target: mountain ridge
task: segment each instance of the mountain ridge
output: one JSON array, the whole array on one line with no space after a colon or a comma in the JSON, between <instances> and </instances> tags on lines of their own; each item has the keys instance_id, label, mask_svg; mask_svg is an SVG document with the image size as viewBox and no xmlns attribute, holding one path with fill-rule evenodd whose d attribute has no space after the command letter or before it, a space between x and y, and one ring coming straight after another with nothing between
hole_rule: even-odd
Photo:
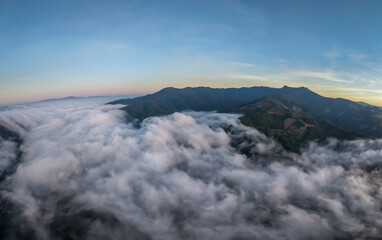
<instances>
[{"instance_id":1,"label":"mountain ridge","mask_svg":"<svg viewBox=\"0 0 382 240\"><path fill-rule=\"evenodd\" d=\"M185 110L202 111L215 111L232 113L235 112L244 114L244 118L239 119L246 125L258 128L263 132L270 136L277 138L278 134L293 135L292 142L296 142L293 147L288 148L296 151L295 146L301 147L301 143L312 140L315 135L318 140L322 140L326 137L336 137L346 139L353 139L361 137L374 138L382 137L382 109L372 105L363 105L353 101L341 98L330 98L322 96L305 87L291 87L285 86L281 88L272 88L263 86L259 87L236 88L208 88L210 87L165 88L157 92L136 98L116 100L107 104L121 104L126 105L122 109L128 113L131 118L143 120L148 117L166 115ZM255 119L261 119L275 123L280 124L281 120L285 120L292 115L296 117L294 122L304 122L309 125L306 121L311 122L316 124L314 128L307 127L307 131L312 133L311 137L300 136L284 129L275 131L274 125L269 127L274 131L266 131L260 126L252 121ZM238 107L243 106L248 110L254 102L266 97L268 97L268 103L276 104L280 109L281 105L285 107L285 111L281 114L287 118L283 119L277 119L274 114L267 112L260 116L261 108L254 108L250 111L242 111Z\"/></svg>"}]
</instances>

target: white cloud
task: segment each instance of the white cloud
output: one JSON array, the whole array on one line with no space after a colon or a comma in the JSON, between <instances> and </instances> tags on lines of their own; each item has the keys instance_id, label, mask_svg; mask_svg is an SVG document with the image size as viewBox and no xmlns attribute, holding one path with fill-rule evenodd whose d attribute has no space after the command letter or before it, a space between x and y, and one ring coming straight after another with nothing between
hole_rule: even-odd
<instances>
[{"instance_id":1,"label":"white cloud","mask_svg":"<svg viewBox=\"0 0 382 240\"><path fill-rule=\"evenodd\" d=\"M253 75L234 75L229 77L236 79L249 80L260 81L264 81L269 80L266 77Z\"/></svg>"},{"instance_id":2,"label":"white cloud","mask_svg":"<svg viewBox=\"0 0 382 240\"><path fill-rule=\"evenodd\" d=\"M250 63L238 62L227 62L230 64L241 67L250 67L248 68L256 67L256 65Z\"/></svg>"},{"instance_id":3,"label":"white cloud","mask_svg":"<svg viewBox=\"0 0 382 240\"><path fill-rule=\"evenodd\" d=\"M340 78L342 77L337 76L337 74L330 72L322 72L304 71L298 71L296 72L290 72L289 75L294 76L304 77L313 78L319 79L332 82L341 83L352 83L352 81L346 79Z\"/></svg>"},{"instance_id":4,"label":"white cloud","mask_svg":"<svg viewBox=\"0 0 382 240\"><path fill-rule=\"evenodd\" d=\"M125 114L115 106L78 102L56 104L39 104L1 112L1 124L6 119L10 126L26 126L20 133L24 137L22 161L15 172L1 183L2 195L17 206L20 212L13 216L12 227L6 230L10 237L17 230L20 237L31 233L37 239L56 239L68 237L75 239L124 239L128 236L135 239L318 239L379 237L382 233L381 193L382 183L380 166L382 162L382 142L377 140L341 142L334 140L323 146L312 143L300 156L283 151L279 145L256 130L244 126L238 122L237 115L187 112L146 119L138 129L125 121ZM16 226L20 221L25 221L22 228Z\"/></svg>"}]
</instances>

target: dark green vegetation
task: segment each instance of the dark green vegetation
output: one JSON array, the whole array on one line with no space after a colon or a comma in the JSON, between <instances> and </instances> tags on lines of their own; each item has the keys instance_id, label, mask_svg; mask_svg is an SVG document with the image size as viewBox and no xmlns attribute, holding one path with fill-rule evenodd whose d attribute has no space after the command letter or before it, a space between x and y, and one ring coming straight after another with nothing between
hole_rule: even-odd
<instances>
[{"instance_id":1,"label":"dark green vegetation","mask_svg":"<svg viewBox=\"0 0 382 240\"><path fill-rule=\"evenodd\" d=\"M362 135L351 132L335 126L319 118L308 115L302 112L299 108L295 107L289 108L274 98L272 97L265 97L248 104L230 109L225 111L245 114L240 119L242 123L255 128L269 136L272 136L276 139L288 150L295 152L299 152L301 145L309 141L316 140L323 142L329 135L341 139L353 139L358 137L362 137Z\"/></svg>"},{"instance_id":2,"label":"dark green vegetation","mask_svg":"<svg viewBox=\"0 0 382 240\"><path fill-rule=\"evenodd\" d=\"M183 89L167 88L161 90L153 94L135 98L118 100L110 103L111 104L120 104L129 105L124 108L133 118L143 119L152 116L167 115L179 111L187 110L202 111L208 111L219 110L236 106L276 92L278 89L269 88L267 87L245 88L235 89L236 88L224 89L218 89L203 87L192 88L188 87Z\"/></svg>"},{"instance_id":3,"label":"dark green vegetation","mask_svg":"<svg viewBox=\"0 0 382 240\"><path fill-rule=\"evenodd\" d=\"M263 87L217 89L204 87L177 89L173 88L166 88L152 94L136 98L119 100L109 103L128 105L123 108L132 118L143 119L152 116L165 115L184 110L205 111L211 111L216 110L221 112L238 113L245 114L239 119L246 125L254 127L268 135L277 139L288 149L297 152L301 145L312 140L322 141L329 137L335 137L341 139L353 139L359 137L382 137L382 112L381 108L338 98L329 98L321 96L304 87L294 88L284 86L279 89L275 88Z\"/></svg>"},{"instance_id":4,"label":"dark green vegetation","mask_svg":"<svg viewBox=\"0 0 382 240\"><path fill-rule=\"evenodd\" d=\"M372 137L382 137L382 109L371 105L365 106L359 103L344 99L338 98L329 98L321 96L313 92L306 88L289 88L284 93L280 93L274 96L278 100L290 108L295 107L301 108L301 111L307 114L321 118L335 125L350 131L366 135Z\"/></svg>"}]
</instances>

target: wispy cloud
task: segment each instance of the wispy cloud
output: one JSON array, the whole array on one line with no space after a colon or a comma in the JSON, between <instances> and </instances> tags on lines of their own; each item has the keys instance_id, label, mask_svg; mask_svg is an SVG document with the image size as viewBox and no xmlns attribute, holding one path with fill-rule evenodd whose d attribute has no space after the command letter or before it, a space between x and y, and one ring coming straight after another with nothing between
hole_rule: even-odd
<instances>
[{"instance_id":1,"label":"wispy cloud","mask_svg":"<svg viewBox=\"0 0 382 240\"><path fill-rule=\"evenodd\" d=\"M289 73L289 75L294 76L304 77L313 78L319 79L332 82L341 83L346 83L348 84L353 82L351 80L347 80L342 78L335 73L331 72L323 72L305 71L296 71L298 72L293 72Z\"/></svg>"},{"instance_id":2,"label":"wispy cloud","mask_svg":"<svg viewBox=\"0 0 382 240\"><path fill-rule=\"evenodd\" d=\"M346 90L355 91L361 92L370 93L382 94L382 90L376 89L371 89L355 88L346 88Z\"/></svg>"},{"instance_id":3,"label":"wispy cloud","mask_svg":"<svg viewBox=\"0 0 382 240\"><path fill-rule=\"evenodd\" d=\"M250 75L234 75L229 77L236 79L251 80L259 80L264 81L269 79L267 78L262 76Z\"/></svg>"},{"instance_id":4,"label":"wispy cloud","mask_svg":"<svg viewBox=\"0 0 382 240\"><path fill-rule=\"evenodd\" d=\"M329 51L327 51L323 53L323 56L330 59L335 59L341 57L342 55L339 51L333 50Z\"/></svg>"},{"instance_id":5,"label":"wispy cloud","mask_svg":"<svg viewBox=\"0 0 382 240\"><path fill-rule=\"evenodd\" d=\"M281 63L288 63L288 60L281 58L275 58L274 61Z\"/></svg>"},{"instance_id":6,"label":"wispy cloud","mask_svg":"<svg viewBox=\"0 0 382 240\"><path fill-rule=\"evenodd\" d=\"M256 65L254 64L242 62L227 62L230 64L242 67L256 67Z\"/></svg>"},{"instance_id":7,"label":"wispy cloud","mask_svg":"<svg viewBox=\"0 0 382 240\"><path fill-rule=\"evenodd\" d=\"M358 63L362 62L370 58L371 57L367 54L358 51L350 50L352 51L347 50L347 51L332 50L323 53L323 56L329 59L334 60L341 58L342 59L347 59L353 62Z\"/></svg>"},{"instance_id":8,"label":"wispy cloud","mask_svg":"<svg viewBox=\"0 0 382 240\"><path fill-rule=\"evenodd\" d=\"M369 55L361 53L351 53L347 55L349 56L348 57L354 62L358 62L366 60L369 58Z\"/></svg>"}]
</instances>

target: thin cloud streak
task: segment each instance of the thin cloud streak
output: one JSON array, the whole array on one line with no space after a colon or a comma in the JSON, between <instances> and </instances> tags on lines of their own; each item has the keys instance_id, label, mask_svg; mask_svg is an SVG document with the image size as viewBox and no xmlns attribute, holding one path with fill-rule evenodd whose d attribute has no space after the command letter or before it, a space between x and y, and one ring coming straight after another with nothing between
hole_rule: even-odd
<instances>
[{"instance_id":1,"label":"thin cloud streak","mask_svg":"<svg viewBox=\"0 0 382 240\"><path fill-rule=\"evenodd\" d=\"M314 78L332 82L339 83L344 83L348 84L352 83L352 81L343 79L338 76L334 73L330 72L316 72L302 71L299 71L295 72L290 72L286 75L292 76L303 77Z\"/></svg>"},{"instance_id":2,"label":"thin cloud streak","mask_svg":"<svg viewBox=\"0 0 382 240\"><path fill-rule=\"evenodd\" d=\"M259 81L257 80L264 81L268 80L268 78L262 76L250 75L234 75L229 77L236 79L250 80Z\"/></svg>"},{"instance_id":3,"label":"thin cloud streak","mask_svg":"<svg viewBox=\"0 0 382 240\"><path fill-rule=\"evenodd\" d=\"M229 62L227 63L232 64L237 66L246 67L251 67L249 68L253 67L257 67L256 66L255 64L240 62Z\"/></svg>"}]
</instances>

